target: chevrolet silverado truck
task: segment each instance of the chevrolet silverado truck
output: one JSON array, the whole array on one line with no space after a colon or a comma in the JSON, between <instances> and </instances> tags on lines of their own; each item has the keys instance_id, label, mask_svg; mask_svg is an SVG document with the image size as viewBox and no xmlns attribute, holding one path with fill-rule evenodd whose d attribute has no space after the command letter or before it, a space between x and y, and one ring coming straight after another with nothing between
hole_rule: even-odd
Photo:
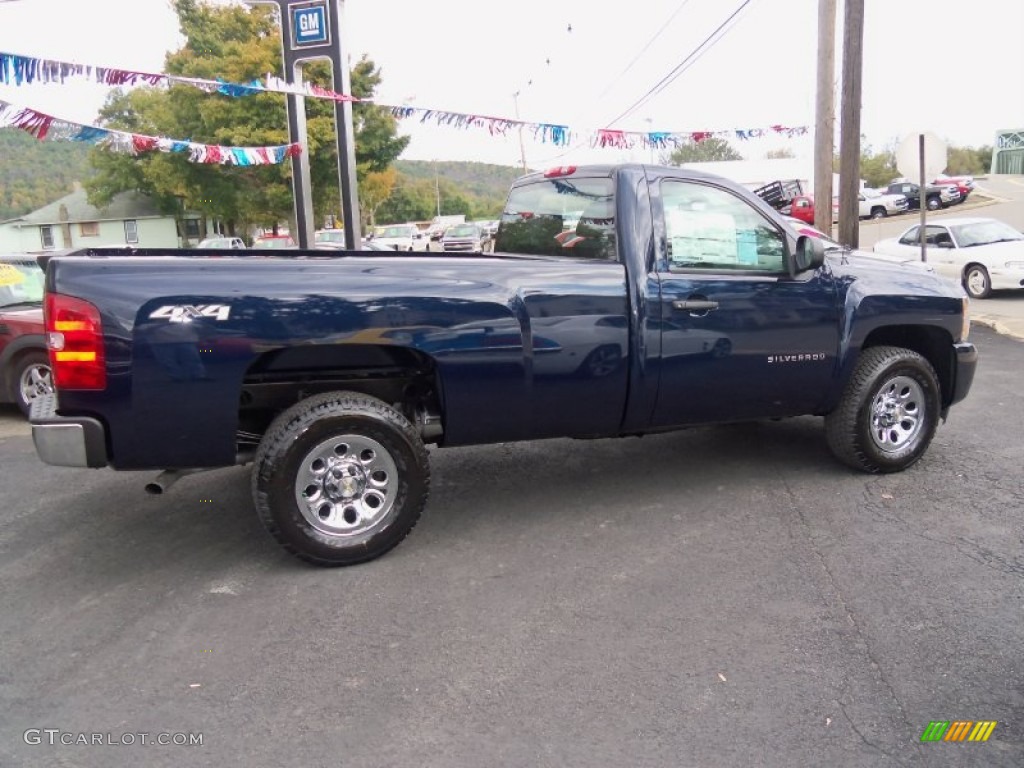
<instances>
[{"instance_id":1,"label":"chevrolet silverado truck","mask_svg":"<svg viewBox=\"0 0 1024 768\"><path fill-rule=\"evenodd\" d=\"M30 420L38 456L52 465L162 471L149 486L159 492L188 471L250 463L253 504L266 529L290 552L317 565L346 565L377 558L411 532L426 504L431 477L426 443L440 447L552 438L627 437L694 426L810 415L823 417L826 443L841 462L869 473L902 471L921 458L951 406L968 395L978 355L969 340L968 301L961 287L942 277L800 235L757 196L722 178L680 168L622 165L566 167L524 176L513 184L498 228L495 254L420 255L354 252L179 252L52 258L46 267L45 320L56 392L35 400Z\"/></svg>"}]
</instances>

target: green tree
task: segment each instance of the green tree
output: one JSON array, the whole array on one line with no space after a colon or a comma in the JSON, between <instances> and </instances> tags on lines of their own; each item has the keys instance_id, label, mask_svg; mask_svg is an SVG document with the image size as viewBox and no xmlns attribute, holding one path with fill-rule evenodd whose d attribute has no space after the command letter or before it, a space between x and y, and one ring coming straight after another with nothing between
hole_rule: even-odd
<instances>
[{"instance_id":1,"label":"green tree","mask_svg":"<svg viewBox=\"0 0 1024 768\"><path fill-rule=\"evenodd\" d=\"M971 147L962 147L950 145L948 151L948 159L946 172L951 175L980 175L988 173L991 166L992 150L991 146L986 145L976 149Z\"/></svg>"},{"instance_id":2,"label":"green tree","mask_svg":"<svg viewBox=\"0 0 1024 768\"><path fill-rule=\"evenodd\" d=\"M163 211L172 212L186 208L223 219L232 234L255 225L270 227L293 217L290 164L228 167L191 163L180 155L156 153L133 157L95 150L91 158L97 174L87 185L91 201L100 205L121 190L137 189L153 196ZM274 93L235 98L210 94L189 86L174 86L168 89L141 88L113 94L100 115L105 126L133 132L179 138L217 145L256 146L280 145L287 142L285 97ZM186 45L167 56L165 71L171 74L246 83L270 71L282 76L279 30L269 9L207 4L196 0L173 0ZM306 103L308 141L304 149L309 155L316 221L328 214L340 215L340 194L337 176L333 102L309 98ZM387 169L405 148L409 139L397 136L396 121L385 108L358 102L354 107L357 177ZM365 56L350 71L353 96L370 97L381 82L381 71ZM308 66L303 73L306 80L331 88L330 72L325 64Z\"/></svg>"},{"instance_id":3,"label":"green tree","mask_svg":"<svg viewBox=\"0 0 1024 768\"><path fill-rule=\"evenodd\" d=\"M710 137L698 142L692 142L679 147L669 155L668 162L672 165L680 165L686 163L731 160L740 160L744 158L727 140L717 137Z\"/></svg>"}]
</instances>

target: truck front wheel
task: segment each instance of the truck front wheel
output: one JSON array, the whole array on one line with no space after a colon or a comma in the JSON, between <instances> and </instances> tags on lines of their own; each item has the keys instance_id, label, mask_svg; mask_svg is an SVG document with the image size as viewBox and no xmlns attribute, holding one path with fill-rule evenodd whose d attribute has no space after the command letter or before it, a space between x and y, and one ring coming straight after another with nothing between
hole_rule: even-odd
<instances>
[{"instance_id":1,"label":"truck front wheel","mask_svg":"<svg viewBox=\"0 0 1024 768\"><path fill-rule=\"evenodd\" d=\"M402 414L378 399L353 392L331 392L305 399L279 415L267 431L256 454L252 476L253 499L260 519L269 532L288 551L307 562L322 566L344 566L375 559L397 545L415 527L429 494L429 465L427 453L415 428Z\"/></svg>"},{"instance_id":2,"label":"truck front wheel","mask_svg":"<svg viewBox=\"0 0 1024 768\"><path fill-rule=\"evenodd\" d=\"M872 473L887 473L900 471L912 465L924 454L934 435L940 415L940 393L936 375L928 361L918 353L900 347L882 346L864 350L837 408L825 418L826 435L829 446L836 457L849 466Z\"/></svg>"}]
</instances>

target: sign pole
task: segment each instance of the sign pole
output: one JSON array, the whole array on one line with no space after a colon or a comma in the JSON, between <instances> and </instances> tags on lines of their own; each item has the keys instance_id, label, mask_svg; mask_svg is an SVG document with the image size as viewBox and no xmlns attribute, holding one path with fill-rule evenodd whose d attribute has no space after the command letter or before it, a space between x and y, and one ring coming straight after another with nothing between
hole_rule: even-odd
<instances>
[{"instance_id":1,"label":"sign pole","mask_svg":"<svg viewBox=\"0 0 1024 768\"><path fill-rule=\"evenodd\" d=\"M279 7L285 79L290 84L301 84L302 65L307 61L324 60L330 62L334 88L347 95L351 89L349 72L342 48L342 12L344 0L252 0L256 2L269 2ZM335 102L335 121L341 203L346 249L356 250L361 246L361 230L357 192L354 131L351 101ZM299 248L312 248L314 227L304 96L288 94L286 98L290 142L302 144L307 150L292 159L293 192Z\"/></svg>"},{"instance_id":2,"label":"sign pole","mask_svg":"<svg viewBox=\"0 0 1024 768\"><path fill-rule=\"evenodd\" d=\"M925 150L925 136L922 132L918 137L919 166L920 170L919 177L920 234L921 262L927 262L926 237L926 218L927 202L925 181L926 177Z\"/></svg>"}]
</instances>

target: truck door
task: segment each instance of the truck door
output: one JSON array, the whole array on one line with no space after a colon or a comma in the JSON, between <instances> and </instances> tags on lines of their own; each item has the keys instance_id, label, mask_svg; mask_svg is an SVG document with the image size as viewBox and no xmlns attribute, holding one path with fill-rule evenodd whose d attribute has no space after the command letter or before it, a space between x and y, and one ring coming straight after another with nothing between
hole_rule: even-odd
<instances>
[{"instance_id":1,"label":"truck door","mask_svg":"<svg viewBox=\"0 0 1024 768\"><path fill-rule=\"evenodd\" d=\"M662 352L660 377L653 426L671 426L816 413L830 385L836 364L839 331L836 292L830 271L825 267L790 278L785 262L790 240L779 225L734 191L707 182L666 178L652 188L655 225L661 252L654 262L660 297L657 309L653 309L647 333L660 333Z\"/></svg>"}]
</instances>

